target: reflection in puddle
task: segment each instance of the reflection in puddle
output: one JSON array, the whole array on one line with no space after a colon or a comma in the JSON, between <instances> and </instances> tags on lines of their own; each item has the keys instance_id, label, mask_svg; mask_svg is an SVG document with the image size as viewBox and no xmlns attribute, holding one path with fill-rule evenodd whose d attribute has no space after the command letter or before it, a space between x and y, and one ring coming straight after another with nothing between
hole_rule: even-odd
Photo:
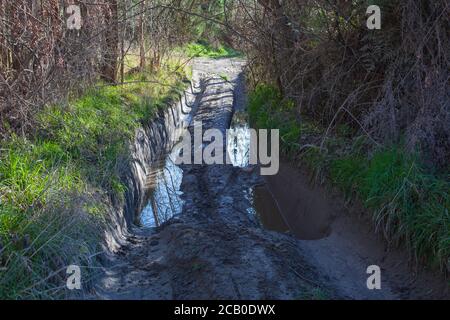
<instances>
[{"instance_id":1,"label":"reflection in puddle","mask_svg":"<svg viewBox=\"0 0 450 320\"><path fill-rule=\"evenodd\" d=\"M320 187L310 185L309 178L288 163L281 162L278 174L264 177L265 185L252 188L243 194L252 205L246 210L249 214L257 217L261 225L266 229L283 233L288 232L300 239L309 240L320 239L328 236L331 232L331 224L336 214L334 209L321 195L326 194L326 190ZM227 151L234 166L244 167L249 166L250 132L246 114L242 112L236 112L233 118L230 130L234 139L228 139Z\"/></svg>"},{"instance_id":2,"label":"reflection in puddle","mask_svg":"<svg viewBox=\"0 0 450 320\"><path fill-rule=\"evenodd\" d=\"M250 201L251 205L247 212L251 215L255 215L260 223L265 229L282 233L289 232L297 238L304 240L314 240L326 237L331 233L331 224L335 215L333 210L326 203L315 197L315 191L307 188L301 180L296 184L294 179L286 179L286 176L272 176L264 186L258 186L251 189L246 193L246 198Z\"/></svg>"},{"instance_id":3,"label":"reflection in puddle","mask_svg":"<svg viewBox=\"0 0 450 320\"><path fill-rule=\"evenodd\" d=\"M236 112L233 117L230 129L229 128L227 139L227 152L233 166L238 167L247 167L249 164L250 136L250 132L246 114L242 112Z\"/></svg>"},{"instance_id":4,"label":"reflection in puddle","mask_svg":"<svg viewBox=\"0 0 450 320\"><path fill-rule=\"evenodd\" d=\"M278 205L267 186L262 186L244 190L244 197L250 201L251 205L247 210L249 215L256 216L261 225L266 229L279 232L288 232L290 229L285 221ZM249 165L250 136L250 128L248 123L247 114L244 112L236 112L233 117L227 141L227 151L233 166L245 168Z\"/></svg>"},{"instance_id":5,"label":"reflection in puddle","mask_svg":"<svg viewBox=\"0 0 450 320\"><path fill-rule=\"evenodd\" d=\"M295 168L293 168L287 163L280 162L280 170L277 175L265 177L266 183L265 187L255 187L252 192L252 204L256 214L263 226L267 229L275 231L284 232L288 231L299 239L306 240L314 240L323 238L329 236L331 232L331 225L336 214L335 210L332 205L325 200L322 195L325 194L325 190L321 187L310 186L309 179Z\"/></svg>"},{"instance_id":6,"label":"reflection in puddle","mask_svg":"<svg viewBox=\"0 0 450 320\"><path fill-rule=\"evenodd\" d=\"M153 182L153 184L150 188L148 204L143 210L140 216L140 222L143 227L154 227L160 225L174 216L181 213L183 204L180 188L183 176L183 170L175 164L176 157L179 152L180 146L177 145L162 163L164 166L157 167L149 178L148 180Z\"/></svg>"},{"instance_id":7,"label":"reflection in puddle","mask_svg":"<svg viewBox=\"0 0 450 320\"><path fill-rule=\"evenodd\" d=\"M286 232L290 230L286 223L275 200L270 192L267 187L263 186L259 186L251 190L253 205L256 214L263 227L269 230L273 231L282 232Z\"/></svg>"}]
</instances>

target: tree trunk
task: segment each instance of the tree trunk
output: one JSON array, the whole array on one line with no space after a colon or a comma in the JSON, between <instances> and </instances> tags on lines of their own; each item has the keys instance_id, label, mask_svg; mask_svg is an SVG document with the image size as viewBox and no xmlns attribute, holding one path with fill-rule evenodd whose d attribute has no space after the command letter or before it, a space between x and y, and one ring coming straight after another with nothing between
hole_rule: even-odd
<instances>
[{"instance_id":1,"label":"tree trunk","mask_svg":"<svg viewBox=\"0 0 450 320\"><path fill-rule=\"evenodd\" d=\"M125 58L127 53L125 50L125 41L127 32L126 25L127 24L123 24L121 29L120 50L121 57L120 62L120 82L123 84L125 80ZM126 3L122 1L122 7L121 7L123 19L125 21L127 21L127 10Z\"/></svg>"},{"instance_id":2,"label":"tree trunk","mask_svg":"<svg viewBox=\"0 0 450 320\"><path fill-rule=\"evenodd\" d=\"M141 72L145 70L146 64L146 58L145 37L145 13L146 1L144 0L141 3L141 13L139 18L140 38L140 68Z\"/></svg>"},{"instance_id":3,"label":"tree trunk","mask_svg":"<svg viewBox=\"0 0 450 320\"><path fill-rule=\"evenodd\" d=\"M0 38L0 65L1 69L6 70L8 69L8 52L7 35L8 31L6 26L8 22L6 14L6 0L0 0L0 21L4 22L0 22L0 33L1 31Z\"/></svg>"},{"instance_id":4,"label":"tree trunk","mask_svg":"<svg viewBox=\"0 0 450 320\"><path fill-rule=\"evenodd\" d=\"M117 71L117 64L119 52L119 45L118 47L119 39L118 12L118 5L117 0L108 0L108 7L105 18L108 28L105 32L105 52L103 58L103 64L101 72L101 77L104 81L112 83L116 83Z\"/></svg>"}]
</instances>

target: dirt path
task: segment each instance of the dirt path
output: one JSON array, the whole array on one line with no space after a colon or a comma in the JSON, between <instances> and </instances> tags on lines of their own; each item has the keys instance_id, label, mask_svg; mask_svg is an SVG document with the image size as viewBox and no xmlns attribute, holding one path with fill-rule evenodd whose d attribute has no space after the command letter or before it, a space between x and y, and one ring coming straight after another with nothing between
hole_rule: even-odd
<instances>
[{"instance_id":1,"label":"dirt path","mask_svg":"<svg viewBox=\"0 0 450 320\"><path fill-rule=\"evenodd\" d=\"M113 258L112 267L108 269L98 285L98 298L107 299L262 299L337 298L374 299L426 297L428 293L421 290L409 290L411 283L405 283L407 295L399 284L410 278L407 267L400 269L390 264L401 260L389 259L386 281L381 291L371 291L366 288L366 269L368 265L385 261L386 255L384 248L380 251L380 240L365 233L366 241L361 241L361 225L356 224L340 211L332 214L334 222L326 239L310 241L300 240L290 235L262 229L256 215L249 213L255 207L250 192L255 186L267 183L258 175L259 170L249 171L227 165L183 165L182 197L184 204L181 214L155 229L135 229L135 236L128 238L128 244ZM208 60L197 59L194 65L194 78L205 80L206 88L198 108L193 116L193 120L203 121L204 130L211 128L224 130L229 127L234 107L241 109L245 102L241 72L243 62L236 59ZM294 176L308 189L305 177L293 175L282 168L281 175L291 176L291 182ZM314 193L315 203L324 203L325 195L317 196L316 191L308 191ZM335 211L332 202L326 204L327 210ZM277 181L267 181L273 188ZM316 205L312 204L308 208L314 211ZM398 275L406 271L406 278ZM336 216L344 217L336 220Z\"/></svg>"},{"instance_id":2,"label":"dirt path","mask_svg":"<svg viewBox=\"0 0 450 320\"><path fill-rule=\"evenodd\" d=\"M244 195L247 189L262 182L256 172L248 173L228 165L183 165L184 174L182 186L184 204L182 214L154 230L136 230L136 236L129 239L129 244L114 259L113 266L102 280L98 292L99 298L112 299L293 299L314 293L315 283L323 282L303 260L303 255L295 240L289 236L265 231L245 212L252 204ZM233 82L238 80L242 63L237 60L197 60L194 69L194 78L203 78L206 82L206 88L199 106L194 115L194 121L203 121L204 130L210 128L227 129L231 121L234 97Z\"/></svg>"}]
</instances>

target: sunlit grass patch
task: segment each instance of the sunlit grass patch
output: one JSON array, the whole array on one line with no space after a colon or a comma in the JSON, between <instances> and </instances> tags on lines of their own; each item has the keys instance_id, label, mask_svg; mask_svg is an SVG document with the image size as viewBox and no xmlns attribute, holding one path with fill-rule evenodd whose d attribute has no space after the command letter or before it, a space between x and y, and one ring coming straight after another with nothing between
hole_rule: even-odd
<instances>
[{"instance_id":1,"label":"sunlit grass patch","mask_svg":"<svg viewBox=\"0 0 450 320\"><path fill-rule=\"evenodd\" d=\"M291 152L299 148L299 139L302 131L302 127L295 117L294 106L293 101L287 100L283 100L278 90L271 86L264 85L260 85L249 96L248 110L251 124L256 128L263 129L280 129L280 139L285 152Z\"/></svg>"},{"instance_id":2,"label":"sunlit grass patch","mask_svg":"<svg viewBox=\"0 0 450 320\"><path fill-rule=\"evenodd\" d=\"M206 42L202 41L197 41L199 42L190 43L180 50L185 53L189 57L203 57L214 58L239 57L241 54L235 50L229 47L223 45L219 45L215 47Z\"/></svg>"}]
</instances>

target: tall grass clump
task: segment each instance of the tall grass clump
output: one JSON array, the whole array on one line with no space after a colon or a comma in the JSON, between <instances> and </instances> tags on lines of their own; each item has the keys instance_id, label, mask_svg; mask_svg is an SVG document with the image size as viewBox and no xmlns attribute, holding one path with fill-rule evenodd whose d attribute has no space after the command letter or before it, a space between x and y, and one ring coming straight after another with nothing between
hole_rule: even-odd
<instances>
[{"instance_id":1,"label":"tall grass clump","mask_svg":"<svg viewBox=\"0 0 450 320\"><path fill-rule=\"evenodd\" d=\"M426 260L433 265L447 266L450 255L450 183L448 178L428 173L424 166L416 156L408 154L400 145L378 150L369 158L356 154L350 154L333 160L330 167L330 175L333 182L348 192L356 194L374 214L373 218L378 230L382 231L386 238L399 243L404 242L418 260Z\"/></svg>"},{"instance_id":2,"label":"tall grass clump","mask_svg":"<svg viewBox=\"0 0 450 320\"><path fill-rule=\"evenodd\" d=\"M85 275L85 290L89 285L89 278L97 264L95 256L100 249L100 238L103 219L89 213L89 207L101 206L95 196L87 194L87 186L76 164L67 153L54 143L44 142L35 144L30 141L17 137L2 146L4 151L0 156L0 299L17 299L61 297L65 294L65 267L70 264L78 264Z\"/></svg>"},{"instance_id":3,"label":"tall grass clump","mask_svg":"<svg viewBox=\"0 0 450 320\"><path fill-rule=\"evenodd\" d=\"M295 116L294 107L294 102L290 100L283 100L281 94L275 87L267 85L259 85L251 93L249 97L248 109L251 125L260 129L279 129L281 143L285 152L289 152L297 149L302 128L301 127Z\"/></svg>"}]
</instances>

